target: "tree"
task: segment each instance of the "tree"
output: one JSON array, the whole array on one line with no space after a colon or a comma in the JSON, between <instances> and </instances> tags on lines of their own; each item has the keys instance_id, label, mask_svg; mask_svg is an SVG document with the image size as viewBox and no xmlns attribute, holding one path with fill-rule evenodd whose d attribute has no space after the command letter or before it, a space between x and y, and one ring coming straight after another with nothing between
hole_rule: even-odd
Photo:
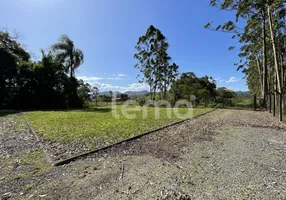
<instances>
[{"instance_id":1,"label":"tree","mask_svg":"<svg viewBox=\"0 0 286 200\"><path fill-rule=\"evenodd\" d=\"M226 88L224 87L220 87L222 88L218 88L217 91L216 103L219 103L223 105L231 105L232 103L231 99L235 97L236 95L236 93L232 90Z\"/></svg>"},{"instance_id":2,"label":"tree","mask_svg":"<svg viewBox=\"0 0 286 200\"><path fill-rule=\"evenodd\" d=\"M7 31L0 31L0 95L0 108L11 107L12 102L16 95L17 91L17 79L19 78L18 73L18 64L24 61L29 61L30 57L30 54L24 50L21 44L16 41L16 38L12 37Z\"/></svg>"},{"instance_id":3,"label":"tree","mask_svg":"<svg viewBox=\"0 0 286 200\"><path fill-rule=\"evenodd\" d=\"M67 35L63 35L59 37L59 42L53 45L52 44L52 49L55 55L55 60L64 64L67 74L68 72L70 73L70 77L74 77L75 75L75 71L84 61L84 56L82 50L75 48L74 43Z\"/></svg>"},{"instance_id":4,"label":"tree","mask_svg":"<svg viewBox=\"0 0 286 200\"><path fill-rule=\"evenodd\" d=\"M64 66L61 64L54 61L51 53L46 54L42 51L42 60L37 62L24 62L20 63L18 67L19 77L17 81L18 89L17 95L14 100L14 104L21 108L34 108L38 109L43 108L47 109L54 108L64 108L68 106L66 99L67 94L66 89L68 86L68 78L64 71Z\"/></svg>"},{"instance_id":5,"label":"tree","mask_svg":"<svg viewBox=\"0 0 286 200\"><path fill-rule=\"evenodd\" d=\"M177 77L178 73L178 66L174 64L170 65L169 62L171 59L167 52L169 45L166 40L166 37L162 34L160 30L151 25L143 36L139 37L136 47L137 53L133 56L139 61L135 66L135 68L139 69L142 74L143 72L143 78L138 82L144 82L148 84L150 88L151 99L155 99L155 93L159 90L164 93L164 98L166 98L166 93L168 88L173 80Z\"/></svg>"},{"instance_id":6,"label":"tree","mask_svg":"<svg viewBox=\"0 0 286 200\"><path fill-rule=\"evenodd\" d=\"M216 84L214 80L210 77L206 76L200 78L196 76L193 72L188 72L186 73L182 73L180 77L176 80L172 86L170 91L173 95L175 101L184 99L187 100L192 100L191 97L194 96L196 97L195 102L197 104L204 103L204 105L208 105L206 104L214 100L216 95Z\"/></svg>"},{"instance_id":7,"label":"tree","mask_svg":"<svg viewBox=\"0 0 286 200\"><path fill-rule=\"evenodd\" d=\"M162 80L163 84L163 87L161 91L163 91L164 96L164 100L165 99L167 95L167 91L168 89L174 82L179 75L178 68L180 67L174 63L173 63L170 65L167 66L169 67L163 68L163 76L164 76Z\"/></svg>"},{"instance_id":8,"label":"tree","mask_svg":"<svg viewBox=\"0 0 286 200\"><path fill-rule=\"evenodd\" d=\"M227 22L223 25L219 25L216 29L211 28L211 23L209 23L204 27L212 30L233 33L233 38L239 38L239 42L243 43L240 54L239 55L241 59L240 64L236 64L246 75L248 85L253 95L260 93L263 101L263 105L266 105L266 97L274 92L285 93L286 89L285 80L286 80L285 73L285 33L286 35L285 22L286 12L285 5L285 1L281 0L255 0L251 1L229 0L225 0L221 1L217 0L211 0L211 6L216 6L223 10L234 11L236 16L236 22L232 21ZM241 19L246 21L246 26L242 29L236 26L236 23Z\"/></svg>"},{"instance_id":9,"label":"tree","mask_svg":"<svg viewBox=\"0 0 286 200\"><path fill-rule=\"evenodd\" d=\"M69 86L68 84L66 92L68 93L68 105L71 107L81 107L82 105L77 93L77 88L79 87L79 83L77 81L75 77L75 71L84 61L84 57L83 52L79 49L75 48L73 41L66 35L62 35L59 40L59 42L53 45L52 46L52 50L55 57L55 61L61 63L65 66L65 69L66 73L70 72Z\"/></svg>"},{"instance_id":10,"label":"tree","mask_svg":"<svg viewBox=\"0 0 286 200\"><path fill-rule=\"evenodd\" d=\"M34 61L30 60L30 54L25 51L25 50L19 42L7 32L0 31L0 108L19 109L49 109L75 107L82 107L87 95L87 91L88 85L78 81L76 78L67 76L66 71L66 67L63 63L56 60L54 54L50 52L45 53L42 49L42 57L40 61Z\"/></svg>"},{"instance_id":11,"label":"tree","mask_svg":"<svg viewBox=\"0 0 286 200\"><path fill-rule=\"evenodd\" d=\"M83 101L86 106L87 102L91 101L91 96L90 94L92 90L91 85L87 83L83 83L85 82L82 80L79 81L78 94L79 98Z\"/></svg>"},{"instance_id":12,"label":"tree","mask_svg":"<svg viewBox=\"0 0 286 200\"><path fill-rule=\"evenodd\" d=\"M127 94L121 93L118 95L121 101L127 101L129 98Z\"/></svg>"},{"instance_id":13,"label":"tree","mask_svg":"<svg viewBox=\"0 0 286 200\"><path fill-rule=\"evenodd\" d=\"M99 89L96 87L92 87L91 92L91 99L94 100L95 100L96 104L96 106L98 101Z\"/></svg>"},{"instance_id":14,"label":"tree","mask_svg":"<svg viewBox=\"0 0 286 200\"><path fill-rule=\"evenodd\" d=\"M105 94L104 95L100 95L100 97L104 103L105 101L107 105L108 102L112 102L112 97Z\"/></svg>"}]
</instances>

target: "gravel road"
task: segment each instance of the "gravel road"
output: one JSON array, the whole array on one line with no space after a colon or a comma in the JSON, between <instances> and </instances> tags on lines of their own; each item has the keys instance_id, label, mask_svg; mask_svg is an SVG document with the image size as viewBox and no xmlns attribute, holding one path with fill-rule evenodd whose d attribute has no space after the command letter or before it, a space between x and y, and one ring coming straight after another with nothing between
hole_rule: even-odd
<instances>
[{"instance_id":1,"label":"gravel road","mask_svg":"<svg viewBox=\"0 0 286 200\"><path fill-rule=\"evenodd\" d=\"M176 194L178 199L286 199L286 125L281 123L266 112L257 112L241 110L218 110L197 118L159 131L130 142L116 146L103 152L98 153L61 167L53 167L50 171L29 177L24 177L22 182L18 180L0 180L0 193L4 198L17 199L173 199ZM0 144L0 154L10 154L6 145ZM6 134L13 131L5 131L6 126L1 125L1 143L5 142L2 132ZM33 186L28 188L25 184L29 180Z\"/></svg>"}]
</instances>

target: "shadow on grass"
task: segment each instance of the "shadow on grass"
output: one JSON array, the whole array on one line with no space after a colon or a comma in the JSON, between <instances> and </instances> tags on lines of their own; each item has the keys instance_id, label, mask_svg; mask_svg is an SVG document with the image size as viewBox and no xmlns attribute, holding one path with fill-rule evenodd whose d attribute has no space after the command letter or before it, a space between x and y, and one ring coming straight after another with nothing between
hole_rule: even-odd
<instances>
[{"instance_id":1,"label":"shadow on grass","mask_svg":"<svg viewBox=\"0 0 286 200\"><path fill-rule=\"evenodd\" d=\"M98 107L96 108L79 108L75 109L77 108L71 109L25 109L21 111L25 112L40 111L45 112L45 111L49 112L52 111L69 112L95 112L104 113L111 112L112 110L112 108L102 107L103 108Z\"/></svg>"},{"instance_id":2,"label":"shadow on grass","mask_svg":"<svg viewBox=\"0 0 286 200\"><path fill-rule=\"evenodd\" d=\"M245 105L245 104L229 105L219 105L219 104L215 106L215 108L226 109L242 110L254 110L254 106L251 104ZM257 110L259 110L259 107L257 107Z\"/></svg>"},{"instance_id":3,"label":"shadow on grass","mask_svg":"<svg viewBox=\"0 0 286 200\"><path fill-rule=\"evenodd\" d=\"M235 107L243 109L254 109L254 105L252 104L246 104L248 105L244 104L239 104L232 106Z\"/></svg>"},{"instance_id":4,"label":"shadow on grass","mask_svg":"<svg viewBox=\"0 0 286 200\"><path fill-rule=\"evenodd\" d=\"M256 107L256 110L255 110L253 105L240 105L238 106L230 106L220 107L218 108L225 109L237 110L241 110L256 111L267 111L267 109L263 107Z\"/></svg>"},{"instance_id":5,"label":"shadow on grass","mask_svg":"<svg viewBox=\"0 0 286 200\"><path fill-rule=\"evenodd\" d=\"M12 111L8 110L0 110L0 117L5 117L5 116L18 113L19 112L15 111L10 110Z\"/></svg>"},{"instance_id":6,"label":"shadow on grass","mask_svg":"<svg viewBox=\"0 0 286 200\"><path fill-rule=\"evenodd\" d=\"M110 112L113 110L110 108L87 108L83 109L81 109L69 110L66 111L71 111L86 112L98 112L105 113Z\"/></svg>"}]
</instances>

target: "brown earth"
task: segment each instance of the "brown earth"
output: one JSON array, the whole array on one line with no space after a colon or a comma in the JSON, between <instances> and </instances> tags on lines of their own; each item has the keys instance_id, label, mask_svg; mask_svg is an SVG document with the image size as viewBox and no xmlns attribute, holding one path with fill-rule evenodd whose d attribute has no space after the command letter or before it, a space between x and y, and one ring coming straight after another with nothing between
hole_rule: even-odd
<instances>
[{"instance_id":1,"label":"brown earth","mask_svg":"<svg viewBox=\"0 0 286 200\"><path fill-rule=\"evenodd\" d=\"M13 118L1 117L0 148L1 159L2 159L0 174L0 194L2 198L19 199L171 199L171 194L178 193L182 196L188 196L193 199L286 199L286 126L268 113L239 110L217 110L201 117L162 130L133 141L122 144L66 165L58 167L53 167L44 160L39 146L24 126L14 125L22 123Z\"/></svg>"}]
</instances>

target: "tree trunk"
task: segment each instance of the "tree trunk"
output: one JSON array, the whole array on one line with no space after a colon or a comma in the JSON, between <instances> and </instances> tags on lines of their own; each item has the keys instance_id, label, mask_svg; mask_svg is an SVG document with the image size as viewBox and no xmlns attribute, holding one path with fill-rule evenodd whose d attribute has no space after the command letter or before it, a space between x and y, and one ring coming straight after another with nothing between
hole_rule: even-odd
<instances>
[{"instance_id":1,"label":"tree trunk","mask_svg":"<svg viewBox=\"0 0 286 200\"><path fill-rule=\"evenodd\" d=\"M261 99L264 99L265 94L264 96L264 90L263 85L264 87L263 82L263 77L262 76L260 64L259 57L256 55L257 64L259 76L261 91Z\"/></svg>"},{"instance_id":2,"label":"tree trunk","mask_svg":"<svg viewBox=\"0 0 286 200\"><path fill-rule=\"evenodd\" d=\"M286 112L286 103L285 98L282 98L283 95L285 91L285 68L283 66L284 63L283 52L284 54L283 49L283 40L278 43L279 45L280 52L279 54L280 58L281 74L281 83L282 89L281 87L282 93L279 97L280 98L281 98L283 99L278 102L282 104L279 106L282 106L282 111L281 111L284 115Z\"/></svg>"},{"instance_id":3,"label":"tree trunk","mask_svg":"<svg viewBox=\"0 0 286 200\"><path fill-rule=\"evenodd\" d=\"M277 88L278 92L282 93L281 92L280 75L279 71L279 67L277 54L277 50L275 42L275 35L273 27L272 16L271 10L269 5L268 7L268 11L269 25L271 38L272 48L273 46L274 61L275 63L274 64L276 73L277 81Z\"/></svg>"},{"instance_id":4,"label":"tree trunk","mask_svg":"<svg viewBox=\"0 0 286 200\"><path fill-rule=\"evenodd\" d=\"M152 100L153 99L152 94L152 87L150 83L149 87L150 85L150 99Z\"/></svg>"},{"instance_id":5,"label":"tree trunk","mask_svg":"<svg viewBox=\"0 0 286 200\"><path fill-rule=\"evenodd\" d=\"M164 95L163 99L166 100L167 94L167 87L168 75L167 68L165 65L164 78Z\"/></svg>"},{"instance_id":6,"label":"tree trunk","mask_svg":"<svg viewBox=\"0 0 286 200\"><path fill-rule=\"evenodd\" d=\"M263 33L262 31L263 39L263 75L264 77L263 82L264 94L263 103L264 105L262 106L266 106L266 98L268 94L268 77L267 60L267 54L266 37L266 15L264 10L263 12Z\"/></svg>"},{"instance_id":7,"label":"tree trunk","mask_svg":"<svg viewBox=\"0 0 286 200\"><path fill-rule=\"evenodd\" d=\"M70 66L70 77L73 77L73 69L74 71L73 67L74 63L73 62L73 55L70 55L70 63L71 61Z\"/></svg>"}]
</instances>

